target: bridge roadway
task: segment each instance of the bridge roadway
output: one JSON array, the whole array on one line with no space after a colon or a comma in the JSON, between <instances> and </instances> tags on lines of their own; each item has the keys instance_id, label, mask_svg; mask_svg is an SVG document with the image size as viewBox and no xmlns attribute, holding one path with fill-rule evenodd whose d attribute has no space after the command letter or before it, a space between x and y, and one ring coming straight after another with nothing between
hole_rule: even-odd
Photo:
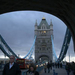
<instances>
[{"instance_id":1,"label":"bridge roadway","mask_svg":"<svg viewBox=\"0 0 75 75\"><path fill-rule=\"evenodd\" d=\"M55 73L58 73L55 75L67 75L67 73L65 69L63 68L53 68L51 71L50 69L50 73L46 72L45 74L44 69L40 72L40 75L54 75L53 70L55 70ZM73 75L72 71L71 70L70 75Z\"/></svg>"},{"instance_id":2,"label":"bridge roadway","mask_svg":"<svg viewBox=\"0 0 75 75\"><path fill-rule=\"evenodd\" d=\"M63 68L53 68L52 71L51 69L49 74L48 72L46 73L44 72L44 68L40 73L40 75L53 75L53 70L55 70L55 73L59 73L56 75L67 75L66 70ZM2 75L2 71L0 71L0 75ZM71 73L70 71L70 75L73 75L72 71Z\"/></svg>"}]
</instances>

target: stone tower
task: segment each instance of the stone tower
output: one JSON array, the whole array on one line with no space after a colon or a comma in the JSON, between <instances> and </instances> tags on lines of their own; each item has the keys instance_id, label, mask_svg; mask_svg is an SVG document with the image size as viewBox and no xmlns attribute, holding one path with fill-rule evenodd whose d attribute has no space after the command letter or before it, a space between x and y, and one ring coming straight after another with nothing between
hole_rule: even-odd
<instances>
[{"instance_id":1,"label":"stone tower","mask_svg":"<svg viewBox=\"0 0 75 75\"><path fill-rule=\"evenodd\" d=\"M53 27L52 20L49 26L45 18L43 17L39 25L38 25L36 20L35 27L35 34L36 38L35 45L35 62L42 61L44 60L53 61L53 55L52 48L51 35L53 36Z\"/></svg>"}]
</instances>

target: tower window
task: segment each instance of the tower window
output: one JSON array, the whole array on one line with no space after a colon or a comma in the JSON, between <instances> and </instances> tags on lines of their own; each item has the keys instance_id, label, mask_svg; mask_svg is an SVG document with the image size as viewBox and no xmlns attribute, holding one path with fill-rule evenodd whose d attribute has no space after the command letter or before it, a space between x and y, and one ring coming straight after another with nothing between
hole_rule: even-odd
<instances>
[{"instance_id":1,"label":"tower window","mask_svg":"<svg viewBox=\"0 0 75 75\"><path fill-rule=\"evenodd\" d=\"M41 31L42 34L45 34L47 32L45 31Z\"/></svg>"},{"instance_id":2,"label":"tower window","mask_svg":"<svg viewBox=\"0 0 75 75\"><path fill-rule=\"evenodd\" d=\"M45 33L46 33L46 31L42 31Z\"/></svg>"}]
</instances>

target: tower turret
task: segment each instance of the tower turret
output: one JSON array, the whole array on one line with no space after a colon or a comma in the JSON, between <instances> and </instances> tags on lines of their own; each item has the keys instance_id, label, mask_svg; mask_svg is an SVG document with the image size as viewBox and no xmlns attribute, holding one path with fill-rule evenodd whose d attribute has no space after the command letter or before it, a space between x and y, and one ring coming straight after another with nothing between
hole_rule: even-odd
<instances>
[{"instance_id":1,"label":"tower turret","mask_svg":"<svg viewBox=\"0 0 75 75\"><path fill-rule=\"evenodd\" d=\"M37 21L36 19L35 26L35 31L37 28Z\"/></svg>"},{"instance_id":2,"label":"tower turret","mask_svg":"<svg viewBox=\"0 0 75 75\"><path fill-rule=\"evenodd\" d=\"M50 25L50 29L54 30L53 29L53 26L52 21L51 19Z\"/></svg>"},{"instance_id":3,"label":"tower turret","mask_svg":"<svg viewBox=\"0 0 75 75\"><path fill-rule=\"evenodd\" d=\"M53 35L53 26L52 21L51 19L50 26L50 34Z\"/></svg>"}]
</instances>

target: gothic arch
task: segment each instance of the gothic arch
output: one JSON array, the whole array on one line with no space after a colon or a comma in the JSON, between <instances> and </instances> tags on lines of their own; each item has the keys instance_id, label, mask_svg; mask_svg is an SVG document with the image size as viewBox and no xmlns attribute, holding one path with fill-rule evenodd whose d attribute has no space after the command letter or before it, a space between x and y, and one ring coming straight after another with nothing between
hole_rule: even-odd
<instances>
[{"instance_id":1,"label":"gothic arch","mask_svg":"<svg viewBox=\"0 0 75 75\"><path fill-rule=\"evenodd\" d=\"M43 55L39 56L37 60L38 60L43 57L45 58L43 59L44 61L44 59L49 61L49 59L50 59L48 55Z\"/></svg>"}]
</instances>

